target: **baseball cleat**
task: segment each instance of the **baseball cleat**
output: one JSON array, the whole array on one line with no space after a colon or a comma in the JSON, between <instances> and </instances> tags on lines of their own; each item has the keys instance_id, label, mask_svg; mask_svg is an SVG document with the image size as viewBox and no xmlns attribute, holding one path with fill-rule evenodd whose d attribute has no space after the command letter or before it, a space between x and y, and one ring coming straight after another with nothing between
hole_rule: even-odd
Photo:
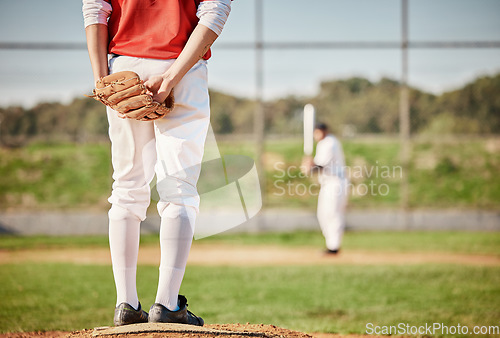
<instances>
[{"instance_id":1,"label":"baseball cleat","mask_svg":"<svg viewBox=\"0 0 500 338\"><path fill-rule=\"evenodd\" d=\"M178 301L179 310L175 311L171 311L161 304L157 303L153 304L150 309L149 316L149 323L176 323L194 325L199 326L203 326L204 322L202 318L195 315L187 309L187 298L179 294Z\"/></svg>"},{"instance_id":2,"label":"baseball cleat","mask_svg":"<svg viewBox=\"0 0 500 338\"><path fill-rule=\"evenodd\" d=\"M148 323L148 313L142 310L140 302L137 310L127 303L120 303L115 309L114 320L114 325L119 326L140 323Z\"/></svg>"},{"instance_id":3,"label":"baseball cleat","mask_svg":"<svg viewBox=\"0 0 500 338\"><path fill-rule=\"evenodd\" d=\"M325 255L335 255L339 254L340 250L340 249L333 250L329 249L327 249L324 251Z\"/></svg>"}]
</instances>

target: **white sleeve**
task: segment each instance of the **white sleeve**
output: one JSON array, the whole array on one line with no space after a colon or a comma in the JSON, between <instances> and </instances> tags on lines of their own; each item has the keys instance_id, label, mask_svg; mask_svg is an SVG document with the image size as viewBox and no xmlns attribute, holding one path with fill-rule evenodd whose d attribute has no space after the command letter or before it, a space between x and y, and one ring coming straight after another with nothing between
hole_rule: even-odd
<instances>
[{"instance_id":1,"label":"white sleeve","mask_svg":"<svg viewBox=\"0 0 500 338\"><path fill-rule=\"evenodd\" d=\"M328 140L324 139L324 140L320 141L317 146L316 149L316 153L313 161L315 165L323 167L327 166L333 159L335 152L335 148L336 144L329 139Z\"/></svg>"},{"instance_id":2,"label":"white sleeve","mask_svg":"<svg viewBox=\"0 0 500 338\"><path fill-rule=\"evenodd\" d=\"M333 156L331 149L325 149L325 147L323 147L319 152L317 148L317 150L316 154L314 158L314 164L321 167L324 167L332 160Z\"/></svg>"},{"instance_id":3,"label":"white sleeve","mask_svg":"<svg viewBox=\"0 0 500 338\"><path fill-rule=\"evenodd\" d=\"M107 25L109 17L112 11L112 8L111 4L104 0L83 0L82 13L83 11L84 23L85 27L94 24L103 24Z\"/></svg>"},{"instance_id":4,"label":"white sleeve","mask_svg":"<svg viewBox=\"0 0 500 338\"><path fill-rule=\"evenodd\" d=\"M199 23L205 26L215 32L218 36L221 34L222 30L231 10L231 0L208 0L200 2L197 10L197 14L196 14L199 19Z\"/></svg>"}]
</instances>

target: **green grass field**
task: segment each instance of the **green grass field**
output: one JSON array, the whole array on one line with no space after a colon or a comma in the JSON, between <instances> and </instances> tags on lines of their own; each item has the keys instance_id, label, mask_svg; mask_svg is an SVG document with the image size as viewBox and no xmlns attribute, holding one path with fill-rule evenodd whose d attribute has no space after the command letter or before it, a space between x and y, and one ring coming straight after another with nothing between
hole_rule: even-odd
<instances>
[{"instance_id":1,"label":"green grass field","mask_svg":"<svg viewBox=\"0 0 500 338\"><path fill-rule=\"evenodd\" d=\"M265 323L308 332L364 333L367 323L378 325L441 323L448 325L499 325L500 311L500 266L449 264L420 264L398 265L341 264L335 265L242 267L228 266L188 266L181 292L188 296L191 310L205 318L208 323ZM47 330L74 330L112 324L115 293L111 268L105 265L81 264L46 263L4 264L0 266L0 332ZM480 254L500 256L500 233L425 233L391 232L381 233L361 232L345 234L344 251L386 252L396 255L403 252ZM241 245L282 246L290 247L305 246L322 248L321 234L309 233L216 236L199 241L208 244L228 243ZM106 237L75 237L69 238L31 237L9 237L1 236L0 250L40 249L106 246ZM139 265L138 292L144 307L149 307L154 300L158 274L157 266ZM157 245L156 236L143 236L141 246Z\"/></svg>"},{"instance_id":2,"label":"green grass field","mask_svg":"<svg viewBox=\"0 0 500 338\"><path fill-rule=\"evenodd\" d=\"M396 325L401 322L416 325L438 322L448 325L498 325L500 294L500 268L429 265L413 265L409 266L353 266L219 267L208 267L192 266L188 268L181 292L185 293L190 298L190 308L205 319L207 323L265 323L308 332L364 333L367 322L382 325ZM72 330L111 325L114 305L114 287L111 269L103 266L56 264L3 265L0 273L2 305L0 309L0 331ZM153 303L158 275L158 267L142 265L139 269L138 290L142 302L147 308Z\"/></svg>"},{"instance_id":3,"label":"green grass field","mask_svg":"<svg viewBox=\"0 0 500 338\"><path fill-rule=\"evenodd\" d=\"M414 141L411 164L408 172L402 172L400 168L398 139L384 138L345 140L343 144L348 168L351 174L351 194L349 204L351 208L398 208L400 204L400 187L401 175L408 175L410 184L410 207L415 208L442 208L497 209L500 198L500 148L500 139L470 139L446 141ZM48 209L95 208L103 210L108 208L107 198L111 188L111 169L109 147L108 143L83 145L67 144L34 144L20 149L0 149L0 209ZM305 208L315 209L317 188L313 184L317 178L301 177L299 167L302 155L302 139L268 140L264 160L266 180L265 200L268 207ZM240 154L254 157L254 145L248 141L231 140L218 142L221 154Z\"/></svg>"}]
</instances>

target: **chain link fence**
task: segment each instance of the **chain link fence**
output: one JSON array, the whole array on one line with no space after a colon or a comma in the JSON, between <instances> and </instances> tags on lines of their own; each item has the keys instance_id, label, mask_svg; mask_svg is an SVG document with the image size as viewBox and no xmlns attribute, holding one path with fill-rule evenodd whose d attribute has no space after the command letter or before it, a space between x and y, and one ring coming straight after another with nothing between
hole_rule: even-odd
<instances>
[{"instance_id":1,"label":"chain link fence","mask_svg":"<svg viewBox=\"0 0 500 338\"><path fill-rule=\"evenodd\" d=\"M500 104L497 94L500 88L500 75L482 76L455 90L437 94L412 86L411 54L415 51L450 50L451 55L473 50L496 50L500 48L500 41L411 41L408 34L410 9L408 0L398 2L400 39L392 41L294 41L291 37L280 41L266 39L265 17L267 8L262 0L254 0L255 40L248 42L218 42L213 50L220 54L230 50L233 55L254 53L254 83L254 97L238 97L212 90L212 124L222 153L250 155L256 159L263 189L265 207L315 208L318 185L315 177L301 175L303 107L309 102L316 107L318 121L326 122L342 141L350 180L350 207L396 209L437 208L496 209L500 200L500 181L497 174L500 170ZM77 144L81 147L107 141L107 122L99 103L82 97L68 103L41 103L31 108L13 107L0 107L0 138L4 162L9 158L8 149L21 148L34 144ZM354 51L366 60L376 53L384 53L398 64L396 76L378 77L359 75L331 79L322 77L317 88L302 95L267 97L278 77L289 76L292 72L299 78L308 72L308 63L303 61L308 51L321 51L323 57L341 63L351 56L344 51ZM34 54L49 50L74 50L85 53L84 43L20 43L6 42L0 44L2 50L21 50ZM4 177L19 174L11 163L3 162ZM18 203L25 197L12 197L2 199L6 205ZM296 67L291 69L283 59L296 57ZM3 182L4 192L14 195L7 184ZM329 63L324 62L324 70L328 72ZM81 166L81 170L93 170Z\"/></svg>"}]
</instances>

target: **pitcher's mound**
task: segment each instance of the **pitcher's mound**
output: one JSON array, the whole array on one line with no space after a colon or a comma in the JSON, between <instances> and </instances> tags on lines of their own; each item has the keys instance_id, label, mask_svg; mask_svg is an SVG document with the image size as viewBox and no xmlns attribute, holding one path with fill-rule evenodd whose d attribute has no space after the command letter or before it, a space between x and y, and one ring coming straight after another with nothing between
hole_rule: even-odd
<instances>
[{"instance_id":1,"label":"pitcher's mound","mask_svg":"<svg viewBox=\"0 0 500 338\"><path fill-rule=\"evenodd\" d=\"M277 327L273 325L255 324L221 324L207 325L203 327L179 324L145 323L143 324L136 324L117 327L108 327L98 328L91 330L80 331L71 333L68 337L78 338L89 337L147 337L156 338L168 336L173 338L196 337L204 338L223 337L251 337L274 338L282 337L299 338L313 337L307 334Z\"/></svg>"}]
</instances>

